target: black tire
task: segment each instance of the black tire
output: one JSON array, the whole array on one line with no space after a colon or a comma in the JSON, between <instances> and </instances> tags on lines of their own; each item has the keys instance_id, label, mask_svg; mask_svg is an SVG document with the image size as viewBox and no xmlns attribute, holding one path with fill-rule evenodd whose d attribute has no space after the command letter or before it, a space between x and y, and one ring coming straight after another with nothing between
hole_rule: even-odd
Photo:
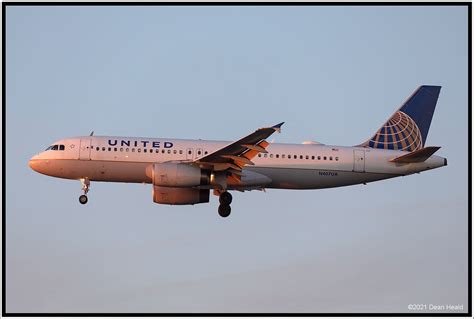
<instances>
[{"instance_id":1,"label":"black tire","mask_svg":"<svg viewBox=\"0 0 474 319\"><path fill-rule=\"evenodd\" d=\"M231 207L229 205L225 205L221 204L218 208L218 212L221 217L225 217L224 218L229 216L231 212Z\"/></svg>"},{"instance_id":2,"label":"black tire","mask_svg":"<svg viewBox=\"0 0 474 319\"><path fill-rule=\"evenodd\" d=\"M223 205L230 205L232 202L232 195L228 192L227 191L220 194L219 199L220 204Z\"/></svg>"},{"instance_id":3,"label":"black tire","mask_svg":"<svg viewBox=\"0 0 474 319\"><path fill-rule=\"evenodd\" d=\"M85 195L81 195L79 198L79 202L84 205L85 204L88 202L88 197Z\"/></svg>"}]
</instances>

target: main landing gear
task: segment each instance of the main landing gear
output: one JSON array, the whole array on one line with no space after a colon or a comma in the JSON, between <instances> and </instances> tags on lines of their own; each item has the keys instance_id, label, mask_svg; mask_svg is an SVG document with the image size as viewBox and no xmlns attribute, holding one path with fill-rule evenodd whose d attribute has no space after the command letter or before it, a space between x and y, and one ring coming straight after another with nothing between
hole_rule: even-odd
<instances>
[{"instance_id":1,"label":"main landing gear","mask_svg":"<svg viewBox=\"0 0 474 319\"><path fill-rule=\"evenodd\" d=\"M232 201L232 196L229 192L225 191L226 192L222 192L219 196L219 200L220 204L218 208L218 212L221 217L227 217L229 216L231 212L231 208L230 205Z\"/></svg>"},{"instance_id":2,"label":"main landing gear","mask_svg":"<svg viewBox=\"0 0 474 319\"><path fill-rule=\"evenodd\" d=\"M84 192L84 194L79 197L79 202L84 205L85 204L89 201L88 200L87 194L89 190L90 184L90 182L88 178L81 178L80 180L82 185L82 189Z\"/></svg>"}]
</instances>

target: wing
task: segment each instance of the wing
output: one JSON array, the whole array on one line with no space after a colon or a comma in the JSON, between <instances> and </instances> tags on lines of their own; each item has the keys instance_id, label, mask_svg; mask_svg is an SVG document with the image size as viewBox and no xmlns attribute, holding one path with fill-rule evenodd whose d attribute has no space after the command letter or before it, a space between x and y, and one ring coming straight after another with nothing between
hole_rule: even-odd
<instances>
[{"instance_id":1,"label":"wing","mask_svg":"<svg viewBox=\"0 0 474 319\"><path fill-rule=\"evenodd\" d=\"M246 165L254 165L254 163L250 160L259 153L266 153L266 148L269 144L265 139L267 138L275 132L280 132L284 121L274 126L265 128L261 128L237 141L230 144L214 152L196 160L194 163L204 168L211 169L215 171L222 171L227 170L231 173L233 177L239 180L241 170Z\"/></svg>"}]
</instances>

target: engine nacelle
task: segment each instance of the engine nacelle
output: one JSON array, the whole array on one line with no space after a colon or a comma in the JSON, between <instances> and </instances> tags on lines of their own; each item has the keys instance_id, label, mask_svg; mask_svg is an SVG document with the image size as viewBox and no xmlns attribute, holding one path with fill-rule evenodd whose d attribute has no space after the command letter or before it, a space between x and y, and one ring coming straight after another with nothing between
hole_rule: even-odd
<instances>
[{"instance_id":1,"label":"engine nacelle","mask_svg":"<svg viewBox=\"0 0 474 319\"><path fill-rule=\"evenodd\" d=\"M147 169L147 174L152 180L153 186L174 187L192 187L204 185L209 185L210 179L210 172L208 171L192 165L180 163L162 163L160 164L154 164Z\"/></svg>"},{"instance_id":2,"label":"engine nacelle","mask_svg":"<svg viewBox=\"0 0 474 319\"><path fill-rule=\"evenodd\" d=\"M205 203L209 202L210 192L208 189L181 188L167 187L153 186L153 201L156 203L174 205L188 205L192 204Z\"/></svg>"}]
</instances>

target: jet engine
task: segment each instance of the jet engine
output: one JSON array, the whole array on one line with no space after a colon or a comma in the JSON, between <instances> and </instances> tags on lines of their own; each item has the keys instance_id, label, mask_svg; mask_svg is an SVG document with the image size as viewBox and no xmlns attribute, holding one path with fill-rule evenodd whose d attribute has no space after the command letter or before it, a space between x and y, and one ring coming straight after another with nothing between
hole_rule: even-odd
<instances>
[{"instance_id":1,"label":"jet engine","mask_svg":"<svg viewBox=\"0 0 474 319\"><path fill-rule=\"evenodd\" d=\"M192 165L181 163L162 163L160 164L154 164L147 169L147 174L152 180L153 186L172 187L192 187L204 185L209 185L211 172Z\"/></svg>"},{"instance_id":2,"label":"jet engine","mask_svg":"<svg viewBox=\"0 0 474 319\"><path fill-rule=\"evenodd\" d=\"M160 204L179 205L188 205L192 204L205 203L209 202L210 193L210 189L199 189L178 187L167 187L153 186L153 201Z\"/></svg>"}]
</instances>

